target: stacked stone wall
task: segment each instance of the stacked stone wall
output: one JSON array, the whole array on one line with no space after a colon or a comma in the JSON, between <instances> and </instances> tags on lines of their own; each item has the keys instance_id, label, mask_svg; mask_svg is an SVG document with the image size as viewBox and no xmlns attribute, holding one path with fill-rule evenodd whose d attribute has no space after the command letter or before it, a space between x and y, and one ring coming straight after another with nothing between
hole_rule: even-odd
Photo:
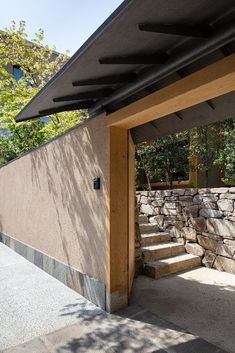
<instances>
[{"instance_id":1,"label":"stacked stone wall","mask_svg":"<svg viewBox=\"0 0 235 353\"><path fill-rule=\"evenodd\" d=\"M223 186L222 188L184 189L163 190L155 191L138 191L136 196L139 213L147 216L149 222L157 224L159 231L169 231L173 241L184 244L187 252L201 257L204 266L235 274L235 187L228 188Z\"/></svg>"},{"instance_id":2,"label":"stacked stone wall","mask_svg":"<svg viewBox=\"0 0 235 353\"><path fill-rule=\"evenodd\" d=\"M136 201L135 216L135 276L141 275L143 272L143 263L141 247L141 238L138 220L139 210L138 204Z\"/></svg>"}]
</instances>

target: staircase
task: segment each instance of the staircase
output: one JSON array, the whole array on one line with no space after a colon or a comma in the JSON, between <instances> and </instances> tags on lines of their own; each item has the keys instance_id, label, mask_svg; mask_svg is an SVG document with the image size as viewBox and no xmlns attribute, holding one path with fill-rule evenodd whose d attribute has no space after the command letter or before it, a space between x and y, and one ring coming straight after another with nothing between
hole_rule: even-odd
<instances>
[{"instance_id":1,"label":"staircase","mask_svg":"<svg viewBox=\"0 0 235 353\"><path fill-rule=\"evenodd\" d=\"M186 253L184 245L179 244L175 242L172 242L170 234L168 232L158 231L158 226L154 224L148 223L148 219L147 216L139 215L139 225L141 237L141 247L144 260L144 273L148 276L156 279L172 274L182 271L189 270L195 267L200 266L201 262L200 257Z\"/></svg>"}]
</instances>

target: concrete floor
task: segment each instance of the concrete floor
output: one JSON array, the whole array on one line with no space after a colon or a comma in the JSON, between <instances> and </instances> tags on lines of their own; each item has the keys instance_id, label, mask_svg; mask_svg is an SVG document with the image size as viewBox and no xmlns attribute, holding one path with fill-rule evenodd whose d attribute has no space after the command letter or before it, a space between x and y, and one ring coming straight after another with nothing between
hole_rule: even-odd
<instances>
[{"instance_id":1,"label":"concrete floor","mask_svg":"<svg viewBox=\"0 0 235 353\"><path fill-rule=\"evenodd\" d=\"M41 270L13 251L0 242L0 351L7 348L32 339L40 335L43 335L61 328L75 323L79 319L74 315L63 315L64 311L68 312L68 308L72 311L73 306L80 304L84 311L91 310L95 310L95 312L101 312L96 306L90 303L81 296Z\"/></svg>"},{"instance_id":2,"label":"concrete floor","mask_svg":"<svg viewBox=\"0 0 235 353\"><path fill-rule=\"evenodd\" d=\"M113 315L108 314L94 306L85 299L27 261L2 244L0 245L0 353L7 353L135 353L233 353L221 349L214 345L168 321L159 317L151 310L146 309L143 305L134 303L129 307ZM152 288L152 296L154 291L154 283L145 278L139 278L135 283L136 290L133 299L141 294L144 287L137 289L139 281ZM149 295L151 291L149 288L145 293Z\"/></svg>"},{"instance_id":3,"label":"concrete floor","mask_svg":"<svg viewBox=\"0 0 235 353\"><path fill-rule=\"evenodd\" d=\"M202 267L184 273L156 280L143 276L137 278L134 284L133 293L131 301L132 305L137 305L164 319L169 321L231 353L235 353L235 275L230 274Z\"/></svg>"}]
</instances>

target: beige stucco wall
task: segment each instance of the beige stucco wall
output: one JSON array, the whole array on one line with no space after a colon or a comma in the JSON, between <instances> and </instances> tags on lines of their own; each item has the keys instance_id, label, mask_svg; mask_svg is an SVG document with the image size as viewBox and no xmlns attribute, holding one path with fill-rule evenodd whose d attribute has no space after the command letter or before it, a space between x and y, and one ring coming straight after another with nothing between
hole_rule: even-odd
<instances>
[{"instance_id":1,"label":"beige stucco wall","mask_svg":"<svg viewBox=\"0 0 235 353\"><path fill-rule=\"evenodd\" d=\"M81 272L105 282L105 247L108 234L108 227L107 216L108 210L107 203L108 177L108 149L109 143L108 129L105 125L105 116L100 117L90 120L62 136L0 169L0 230L5 233L61 261L74 267ZM93 190L93 180L96 176L101 178L101 190Z\"/></svg>"}]
</instances>

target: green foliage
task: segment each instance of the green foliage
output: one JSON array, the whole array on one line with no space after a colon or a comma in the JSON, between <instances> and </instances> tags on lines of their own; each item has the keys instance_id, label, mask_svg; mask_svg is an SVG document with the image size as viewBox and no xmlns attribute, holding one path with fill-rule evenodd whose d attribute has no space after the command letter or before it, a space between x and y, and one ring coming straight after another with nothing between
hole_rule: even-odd
<instances>
[{"instance_id":1,"label":"green foliage","mask_svg":"<svg viewBox=\"0 0 235 353\"><path fill-rule=\"evenodd\" d=\"M69 57L65 54L59 54L54 52L55 48L50 48L42 44L44 37L44 32L40 29L31 41L28 41L25 22L21 21L17 27L14 21L10 28L0 32L0 128L9 132L9 137L0 136L0 165L41 144L50 138L60 133L83 120L87 115L83 112L76 111L65 113L56 114L51 116L48 124L44 124L38 119L32 121L15 124L14 118L26 104L64 64ZM11 70L13 65L18 65L23 72L23 76L18 80L15 79Z\"/></svg>"},{"instance_id":2,"label":"green foliage","mask_svg":"<svg viewBox=\"0 0 235 353\"><path fill-rule=\"evenodd\" d=\"M223 164L224 166L224 183L230 185L235 184L235 119L228 119L230 120L226 120L223 124L223 139L224 143L223 147L220 151L219 158L218 156L217 163L219 164Z\"/></svg>"},{"instance_id":3,"label":"green foliage","mask_svg":"<svg viewBox=\"0 0 235 353\"><path fill-rule=\"evenodd\" d=\"M224 172L225 180L229 181L235 178L235 119L228 119L228 120L211 124L190 130L190 159L196 161L196 163L190 167L200 171L204 171L206 176L206 185L208 186L208 171L215 166L219 167Z\"/></svg>"},{"instance_id":4,"label":"green foliage","mask_svg":"<svg viewBox=\"0 0 235 353\"><path fill-rule=\"evenodd\" d=\"M208 184L208 172L214 167L219 167L224 175L224 183L230 185L235 183L235 119L228 119L228 120L193 129L187 131L162 138L150 143L143 143L137 146L136 171L136 183L138 187L148 184L148 189L151 189L151 183L158 181L167 183L168 187L172 187L172 181L183 180L188 179L189 169L200 171L204 171L206 176L206 184ZM188 187L195 187L192 181Z\"/></svg>"},{"instance_id":5,"label":"green foliage","mask_svg":"<svg viewBox=\"0 0 235 353\"><path fill-rule=\"evenodd\" d=\"M218 159L220 152L223 145L223 141L221 137L221 122L212 124L193 129L191 130L190 135L190 155L192 158L196 158L197 164L196 169L203 171L209 171L211 168L215 164Z\"/></svg>"},{"instance_id":6,"label":"green foliage","mask_svg":"<svg viewBox=\"0 0 235 353\"><path fill-rule=\"evenodd\" d=\"M139 186L143 184L143 180L146 179L148 184L149 190L151 182L158 181L165 181L169 187L172 187L172 180L183 180L188 178L189 167L188 162L189 145L188 140L188 132L183 133L175 134L160 138L150 144L144 143L137 146L137 160L136 165L137 185Z\"/></svg>"},{"instance_id":7,"label":"green foliage","mask_svg":"<svg viewBox=\"0 0 235 353\"><path fill-rule=\"evenodd\" d=\"M43 132L43 123L39 121L34 121L32 122L13 126L14 128L11 126L12 131L9 137L0 136L0 154L3 163L17 157L21 154L26 152L38 146L45 141L45 136Z\"/></svg>"}]
</instances>

